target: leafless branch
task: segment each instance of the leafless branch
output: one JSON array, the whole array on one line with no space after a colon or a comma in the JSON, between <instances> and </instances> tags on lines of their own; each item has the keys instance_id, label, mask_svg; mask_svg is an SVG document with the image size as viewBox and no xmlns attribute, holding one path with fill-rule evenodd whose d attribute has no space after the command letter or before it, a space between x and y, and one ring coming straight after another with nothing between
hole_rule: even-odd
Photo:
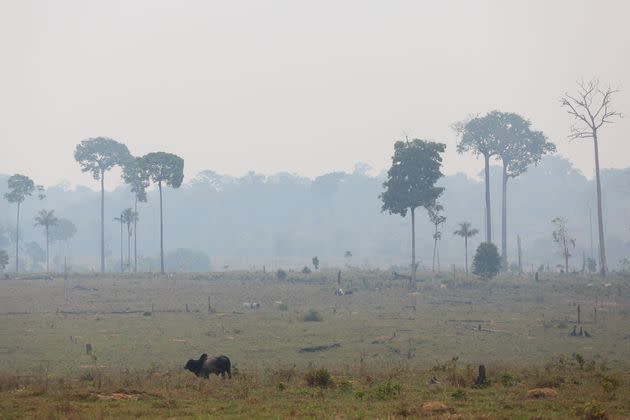
<instances>
[{"instance_id":1,"label":"leafless branch","mask_svg":"<svg viewBox=\"0 0 630 420\"><path fill-rule=\"evenodd\" d=\"M596 78L588 82L578 81L578 96L572 96L567 93L561 99L561 105L567 108L567 112L576 120L583 122L587 128L581 128L575 124L571 126L569 138L573 139L584 138L593 138L596 134L598 129L605 124L613 123L615 119L624 117L621 113L613 110L611 107L611 100L613 95L620 91L609 87L605 91L599 88L599 82ZM600 104L594 106L594 102ZM595 112L592 110L597 107Z\"/></svg>"}]
</instances>

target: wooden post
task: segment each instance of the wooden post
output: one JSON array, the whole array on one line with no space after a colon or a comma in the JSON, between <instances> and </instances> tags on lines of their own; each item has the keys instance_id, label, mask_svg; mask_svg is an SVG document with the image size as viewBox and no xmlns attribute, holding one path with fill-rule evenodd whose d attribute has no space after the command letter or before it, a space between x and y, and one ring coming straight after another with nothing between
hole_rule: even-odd
<instances>
[{"instance_id":1,"label":"wooden post","mask_svg":"<svg viewBox=\"0 0 630 420\"><path fill-rule=\"evenodd\" d=\"M90 343L86 343L85 347L86 351L87 356L92 354L92 345Z\"/></svg>"},{"instance_id":2,"label":"wooden post","mask_svg":"<svg viewBox=\"0 0 630 420\"><path fill-rule=\"evenodd\" d=\"M581 324L581 313L580 304L578 304L577 307L577 323L578 325Z\"/></svg>"},{"instance_id":3,"label":"wooden post","mask_svg":"<svg viewBox=\"0 0 630 420\"><path fill-rule=\"evenodd\" d=\"M338 270L337 279L338 285L341 285L341 270Z\"/></svg>"}]
</instances>

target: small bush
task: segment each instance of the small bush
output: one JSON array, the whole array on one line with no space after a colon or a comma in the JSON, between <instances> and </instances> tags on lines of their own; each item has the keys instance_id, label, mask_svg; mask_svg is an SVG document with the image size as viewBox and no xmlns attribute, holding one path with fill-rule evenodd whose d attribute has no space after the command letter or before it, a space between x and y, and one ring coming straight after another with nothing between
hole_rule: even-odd
<instances>
[{"instance_id":1,"label":"small bush","mask_svg":"<svg viewBox=\"0 0 630 420\"><path fill-rule=\"evenodd\" d=\"M302 270L303 275L304 274L308 274L311 273L311 270L308 266L304 266Z\"/></svg>"},{"instance_id":2,"label":"small bush","mask_svg":"<svg viewBox=\"0 0 630 420\"><path fill-rule=\"evenodd\" d=\"M620 382L618 378L611 376L603 375L601 379L601 385L605 394L609 398L614 398L616 390L619 388Z\"/></svg>"},{"instance_id":3,"label":"small bush","mask_svg":"<svg viewBox=\"0 0 630 420\"><path fill-rule=\"evenodd\" d=\"M310 309L302 318L303 321L308 322L319 322L323 321L323 317L315 310L314 309Z\"/></svg>"},{"instance_id":4,"label":"small bush","mask_svg":"<svg viewBox=\"0 0 630 420\"><path fill-rule=\"evenodd\" d=\"M473 261L472 271L476 275L486 279L490 279L498 274L501 266L501 262L496 245L489 242L485 242L480 244L476 251Z\"/></svg>"},{"instance_id":5,"label":"small bush","mask_svg":"<svg viewBox=\"0 0 630 420\"><path fill-rule=\"evenodd\" d=\"M587 403L582 407L578 408L577 414L587 420L603 420L608 418L605 410L595 401L591 401Z\"/></svg>"},{"instance_id":6,"label":"small bush","mask_svg":"<svg viewBox=\"0 0 630 420\"><path fill-rule=\"evenodd\" d=\"M540 376L536 382L536 387L545 388L556 388L565 383L565 377L560 375L548 375L544 376Z\"/></svg>"},{"instance_id":7,"label":"small bush","mask_svg":"<svg viewBox=\"0 0 630 420\"><path fill-rule=\"evenodd\" d=\"M460 388L456 389L451 395L452 398L456 400L465 400L467 396L464 390Z\"/></svg>"},{"instance_id":8,"label":"small bush","mask_svg":"<svg viewBox=\"0 0 630 420\"><path fill-rule=\"evenodd\" d=\"M307 385L311 387L328 388L333 386L332 376L328 370L324 368L308 371L305 378Z\"/></svg>"},{"instance_id":9,"label":"small bush","mask_svg":"<svg viewBox=\"0 0 630 420\"><path fill-rule=\"evenodd\" d=\"M287 276L287 272L286 271L282 269L278 269L276 273L276 278L279 280L286 280Z\"/></svg>"},{"instance_id":10,"label":"small bush","mask_svg":"<svg viewBox=\"0 0 630 420\"><path fill-rule=\"evenodd\" d=\"M517 378L509 372L505 372L501 375L500 380L501 384L506 387L510 387L515 386L518 382Z\"/></svg>"},{"instance_id":11,"label":"small bush","mask_svg":"<svg viewBox=\"0 0 630 420\"><path fill-rule=\"evenodd\" d=\"M389 380L382 383L377 386L375 393L376 398L380 400L387 400L395 397L399 395L402 389L401 384Z\"/></svg>"}]
</instances>

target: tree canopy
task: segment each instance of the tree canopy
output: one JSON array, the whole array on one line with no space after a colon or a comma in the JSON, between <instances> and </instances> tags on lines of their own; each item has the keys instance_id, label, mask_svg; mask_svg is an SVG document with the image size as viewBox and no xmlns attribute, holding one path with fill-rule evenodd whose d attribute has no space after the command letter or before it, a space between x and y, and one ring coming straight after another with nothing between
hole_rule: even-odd
<instances>
[{"instance_id":1,"label":"tree canopy","mask_svg":"<svg viewBox=\"0 0 630 420\"><path fill-rule=\"evenodd\" d=\"M5 193L4 196L7 201L11 203L22 203L26 197L31 196L36 191L40 191L40 199L44 197L42 193L43 187L35 184L33 180L27 176L19 174L16 174L9 177L7 181L9 192Z\"/></svg>"},{"instance_id":2,"label":"tree canopy","mask_svg":"<svg viewBox=\"0 0 630 420\"><path fill-rule=\"evenodd\" d=\"M132 191L140 202L146 202L147 200L146 188L148 188L150 181L148 170L142 158L138 157L134 157L126 162L123 168L123 175L122 173L123 181L130 186Z\"/></svg>"},{"instance_id":3,"label":"tree canopy","mask_svg":"<svg viewBox=\"0 0 630 420\"><path fill-rule=\"evenodd\" d=\"M154 152L146 155L141 158L141 167L145 170L148 175L149 179L155 183L165 183L169 186L175 188L180 187L183 181L183 176L184 160L178 156L174 154L163 152Z\"/></svg>"},{"instance_id":4,"label":"tree canopy","mask_svg":"<svg viewBox=\"0 0 630 420\"><path fill-rule=\"evenodd\" d=\"M497 247L493 243L485 242L479 245L474 256L472 270L474 274L486 279L492 278L499 273L501 262Z\"/></svg>"},{"instance_id":5,"label":"tree canopy","mask_svg":"<svg viewBox=\"0 0 630 420\"><path fill-rule=\"evenodd\" d=\"M106 137L97 137L84 140L76 146L74 154L75 159L80 165L82 172L91 172L94 180L100 180L102 174L117 165L123 166L131 160L131 155L126 145Z\"/></svg>"},{"instance_id":6,"label":"tree canopy","mask_svg":"<svg viewBox=\"0 0 630 420\"><path fill-rule=\"evenodd\" d=\"M397 141L394 146L394 153L392 165L388 172L388 180L383 184L385 191L380 195L383 202L382 211L406 216L408 210L420 207L428 208L434 205L436 200L442 193L444 188L434 186L438 179L443 176L440 169L442 161L441 153L445 152L446 144L414 139L410 141Z\"/></svg>"}]
</instances>

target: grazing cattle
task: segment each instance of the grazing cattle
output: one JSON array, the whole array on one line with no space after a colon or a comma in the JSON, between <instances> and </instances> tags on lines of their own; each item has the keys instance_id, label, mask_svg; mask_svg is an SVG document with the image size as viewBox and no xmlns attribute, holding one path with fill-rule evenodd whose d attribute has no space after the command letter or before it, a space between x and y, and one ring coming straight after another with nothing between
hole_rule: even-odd
<instances>
[{"instance_id":1,"label":"grazing cattle","mask_svg":"<svg viewBox=\"0 0 630 420\"><path fill-rule=\"evenodd\" d=\"M225 377L226 372L229 378L231 378L231 363L229 357L222 355L208 360L208 355L203 353L198 360L189 359L184 368L192 372L198 377L209 378L210 373L211 374L221 375L223 377Z\"/></svg>"},{"instance_id":2,"label":"grazing cattle","mask_svg":"<svg viewBox=\"0 0 630 420\"><path fill-rule=\"evenodd\" d=\"M352 290L348 290L344 291L343 289L339 288L340 289L336 289L334 293L337 296L353 295L353 291Z\"/></svg>"}]
</instances>

